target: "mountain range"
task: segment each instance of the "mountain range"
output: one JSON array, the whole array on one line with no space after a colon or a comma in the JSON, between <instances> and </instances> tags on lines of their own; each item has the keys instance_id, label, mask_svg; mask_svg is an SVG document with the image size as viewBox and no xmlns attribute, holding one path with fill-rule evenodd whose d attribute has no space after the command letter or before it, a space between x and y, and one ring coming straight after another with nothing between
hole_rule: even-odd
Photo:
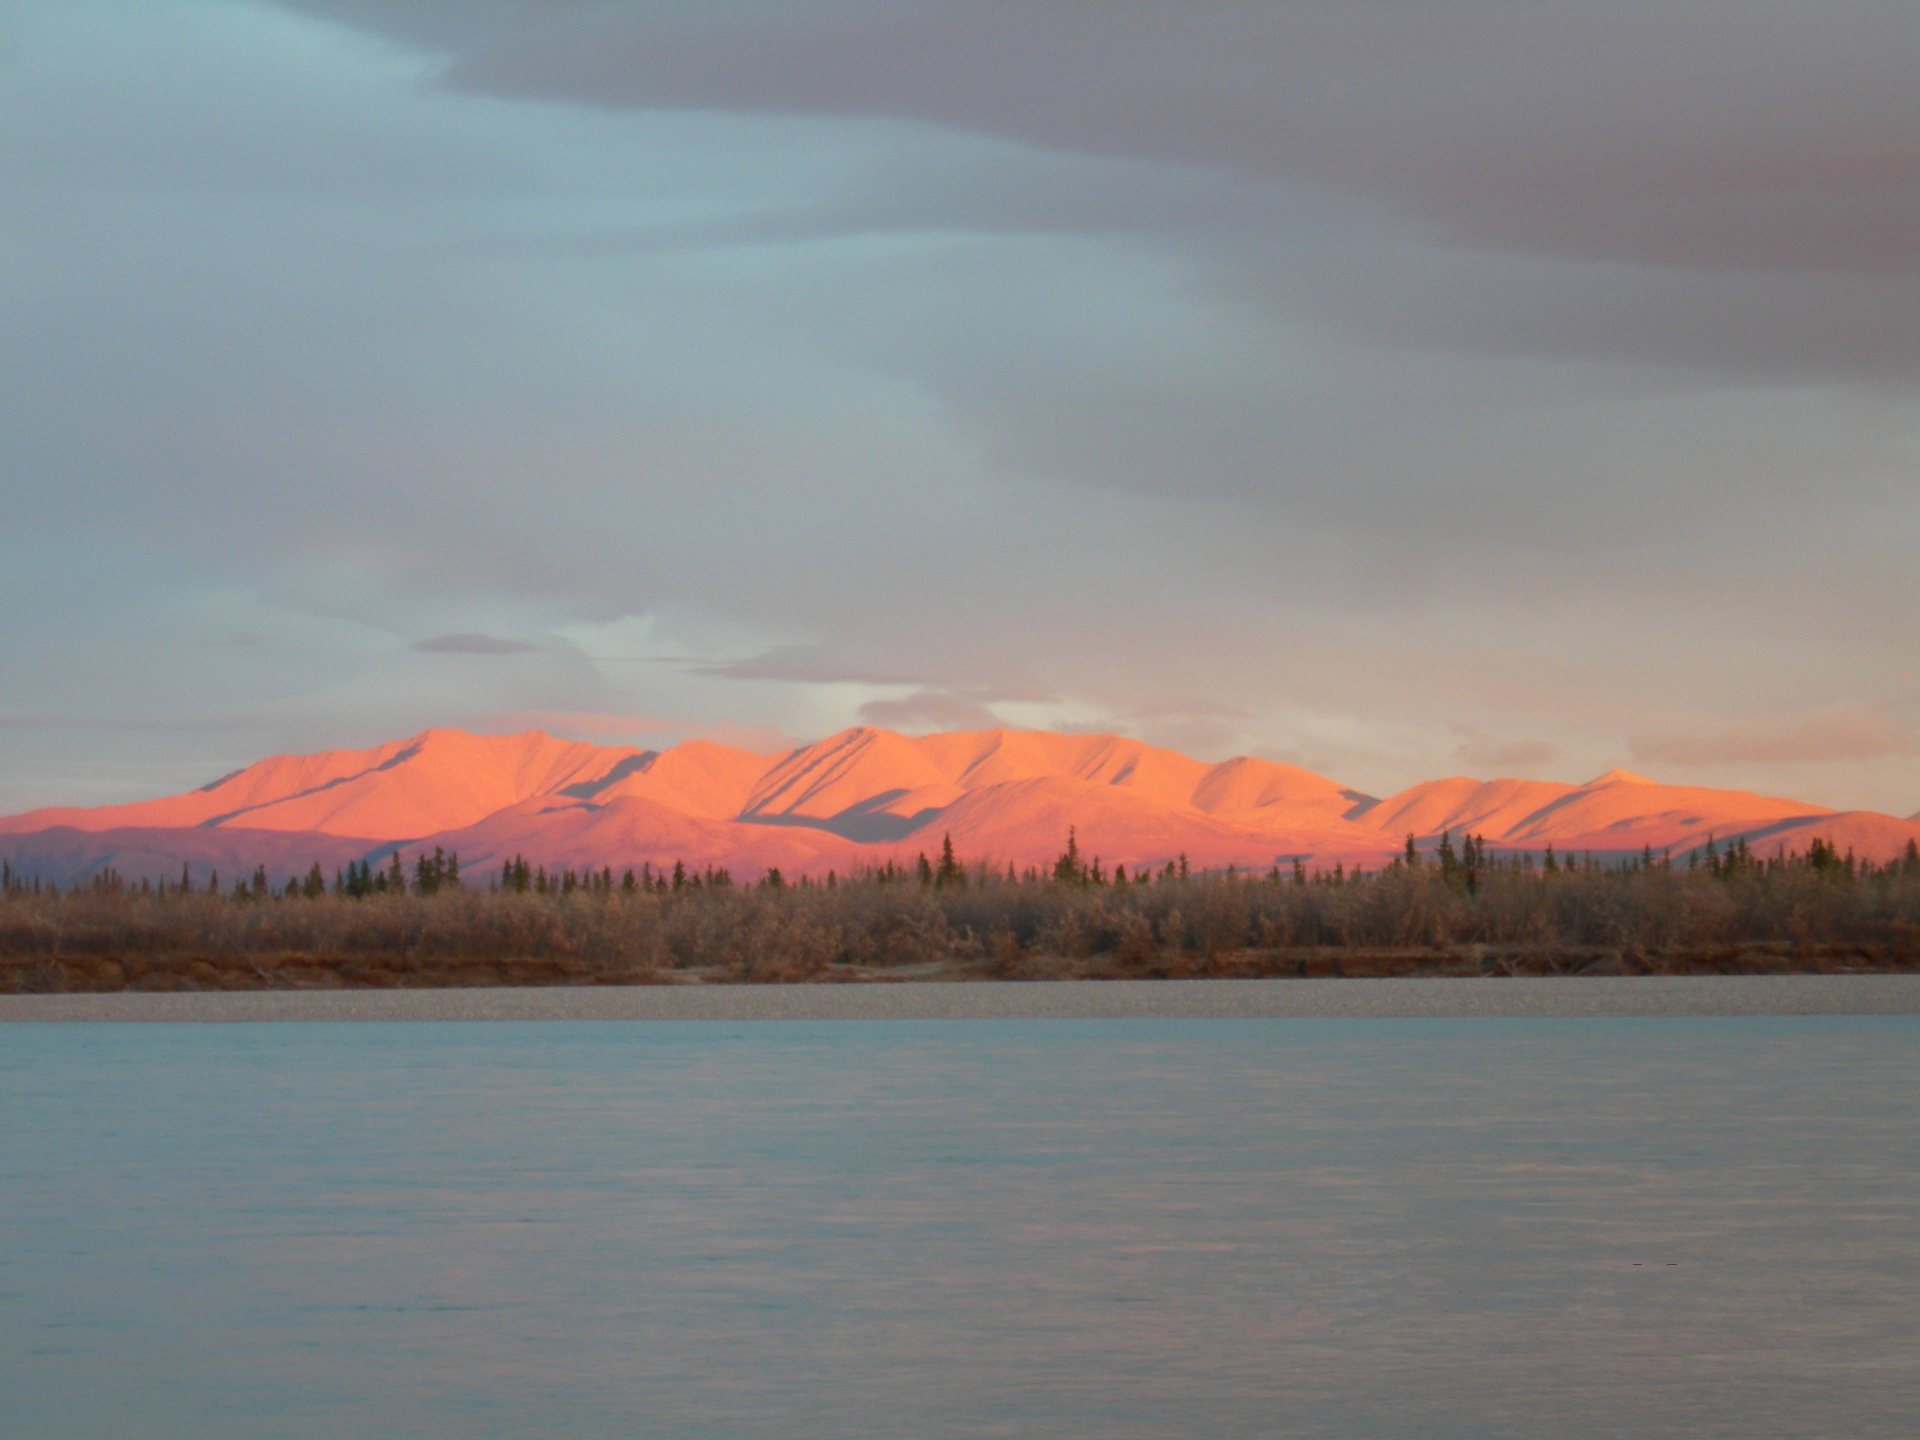
<instances>
[{"instance_id":1,"label":"mountain range","mask_svg":"<svg viewBox=\"0 0 1920 1440\"><path fill-rule=\"evenodd\" d=\"M1301 768L1245 756L1213 764L1120 736L1000 730L915 736L861 726L772 757L698 739L660 750L572 742L537 732L493 736L439 728L370 749L267 758L186 794L107 807L43 809L0 819L0 852L18 872L71 883L111 866L130 878L266 868L273 877L435 847L458 854L468 874L493 870L514 854L550 867L723 866L745 879L777 866L788 875L827 873L936 853L947 835L963 860L1050 865L1073 827L1084 855L1137 870L1185 855L1192 867L1377 865L1401 850L1408 834L1427 847L1445 832L1481 835L1492 850L1682 854L1709 841L1743 838L1757 851L1804 850L1818 837L1870 859L1888 860L1920 836L1920 818L1827 808L1744 792L1669 785L1616 769L1580 785L1533 780L1445 778L1378 799Z\"/></svg>"}]
</instances>

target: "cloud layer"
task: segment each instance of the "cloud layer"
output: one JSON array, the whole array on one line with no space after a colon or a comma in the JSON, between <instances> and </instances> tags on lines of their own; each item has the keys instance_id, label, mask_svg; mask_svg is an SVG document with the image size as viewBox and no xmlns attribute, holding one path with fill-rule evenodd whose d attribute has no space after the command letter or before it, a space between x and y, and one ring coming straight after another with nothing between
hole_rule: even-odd
<instances>
[{"instance_id":1,"label":"cloud layer","mask_svg":"<svg viewBox=\"0 0 1920 1440\"><path fill-rule=\"evenodd\" d=\"M1585 777L1626 758L1691 777L1906 812L1918 793L1920 554L1920 86L1920 13L1886 3L1517 5L1478 0L1169 5L533 0L158 0L149 6L22 0L0 11L0 181L14 201L0 247L0 471L9 477L0 580L17 623L0 635L0 808L173 789L263 751L379 740L441 721L530 714L648 718L667 732L809 737L862 719L912 728L1003 722L1117 729L1210 751L1272 753L1376 792L1459 767Z\"/></svg>"}]
</instances>

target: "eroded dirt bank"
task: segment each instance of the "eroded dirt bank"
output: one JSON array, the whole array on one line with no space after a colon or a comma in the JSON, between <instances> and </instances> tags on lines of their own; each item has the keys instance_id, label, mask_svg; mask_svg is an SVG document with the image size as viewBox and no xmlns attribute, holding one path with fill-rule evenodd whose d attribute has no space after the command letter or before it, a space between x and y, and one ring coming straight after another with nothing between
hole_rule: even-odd
<instances>
[{"instance_id":1,"label":"eroded dirt bank","mask_svg":"<svg viewBox=\"0 0 1920 1440\"><path fill-rule=\"evenodd\" d=\"M1920 974L1920 952L1903 946L1774 944L1702 948L1508 948L1474 945L1437 949L1306 948L1244 951L1124 963L1107 954L1078 959L1032 954L1013 960L882 966L800 966L774 958L737 967L648 968L566 957L506 957L488 960L404 955L335 957L294 953L239 957L221 955L0 957L0 994L71 994L137 992L691 985L721 983L791 984L1162 979L1299 979L1524 976L1624 976Z\"/></svg>"}]
</instances>

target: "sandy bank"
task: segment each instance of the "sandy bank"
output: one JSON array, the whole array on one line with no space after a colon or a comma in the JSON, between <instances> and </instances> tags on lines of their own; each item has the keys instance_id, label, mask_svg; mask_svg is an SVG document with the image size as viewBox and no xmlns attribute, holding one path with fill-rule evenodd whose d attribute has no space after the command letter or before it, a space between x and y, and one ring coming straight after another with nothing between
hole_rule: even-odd
<instances>
[{"instance_id":1,"label":"sandy bank","mask_svg":"<svg viewBox=\"0 0 1920 1440\"><path fill-rule=\"evenodd\" d=\"M119 1021L750 1020L1051 1018L1444 1018L1920 1014L1920 975L1787 975L1743 976L1320 980L1174 980L1089 983L914 983L819 986L687 985L677 986L0 995L0 1021Z\"/></svg>"}]
</instances>

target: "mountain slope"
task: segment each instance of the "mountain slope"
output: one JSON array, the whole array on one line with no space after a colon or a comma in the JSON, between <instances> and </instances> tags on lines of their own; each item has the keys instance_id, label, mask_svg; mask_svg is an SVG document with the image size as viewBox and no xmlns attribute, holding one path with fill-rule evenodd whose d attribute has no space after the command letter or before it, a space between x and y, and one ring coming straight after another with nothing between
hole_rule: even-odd
<instances>
[{"instance_id":1,"label":"mountain slope","mask_svg":"<svg viewBox=\"0 0 1920 1440\"><path fill-rule=\"evenodd\" d=\"M88 810L42 810L0 821L0 834L64 826L82 829L217 827L406 839L465 824L532 796L551 793L588 775L599 774L642 752L560 740L537 732L506 736L479 736L456 730L432 729L412 738L366 750L270 758L180 797Z\"/></svg>"},{"instance_id":2,"label":"mountain slope","mask_svg":"<svg viewBox=\"0 0 1920 1440\"><path fill-rule=\"evenodd\" d=\"M1185 856L1195 866L1377 865L1399 851L1410 833L1421 846L1473 832L1498 849L1589 851L1605 856L1688 849L1743 838L1763 853L1824 838L1867 859L1888 860L1920 836L1920 822L1740 792L1668 785L1617 770L1580 785L1519 779L1429 781L1379 801L1306 770L1246 756L1212 764L1124 737L996 730L911 737L863 726L772 757L697 740L659 751L562 740L536 732L492 737L438 729L364 750L268 758L185 795L93 809L46 809L0 820L0 851L23 870L70 881L110 864L128 875L172 876L181 866L298 871L401 847L457 850L472 871L516 855L547 865L724 865L744 876L775 866L799 874L936 855L946 835L965 859L1047 866L1074 827L1084 855L1135 869Z\"/></svg>"}]
</instances>

